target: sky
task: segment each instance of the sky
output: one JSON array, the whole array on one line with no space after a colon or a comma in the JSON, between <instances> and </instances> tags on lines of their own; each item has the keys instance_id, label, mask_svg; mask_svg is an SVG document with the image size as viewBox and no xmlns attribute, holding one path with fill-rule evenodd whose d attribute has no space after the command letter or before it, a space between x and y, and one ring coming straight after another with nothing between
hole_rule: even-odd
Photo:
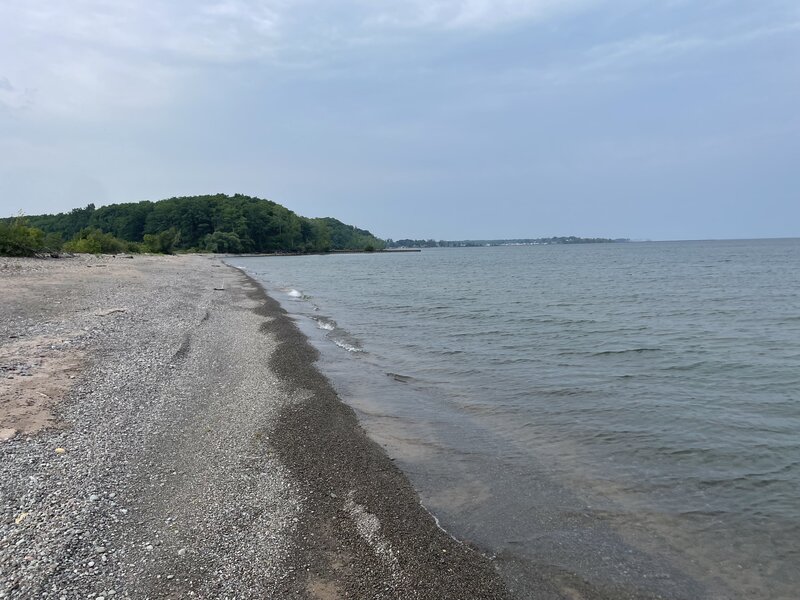
<instances>
[{"instance_id":1,"label":"sky","mask_svg":"<svg viewBox=\"0 0 800 600\"><path fill-rule=\"evenodd\" d=\"M74 207L212 193L241 193L272 199L305 216L333 216L386 238L485 239L567 235L661 239L800 237L800 5L797 1L673 0L374 0L4 0L0 5L0 216L67 211Z\"/></svg>"}]
</instances>

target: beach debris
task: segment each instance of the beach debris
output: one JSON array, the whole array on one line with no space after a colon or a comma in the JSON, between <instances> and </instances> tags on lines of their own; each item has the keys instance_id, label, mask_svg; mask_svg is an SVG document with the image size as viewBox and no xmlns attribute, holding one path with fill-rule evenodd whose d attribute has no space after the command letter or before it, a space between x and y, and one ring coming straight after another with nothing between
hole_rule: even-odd
<instances>
[{"instance_id":1,"label":"beach debris","mask_svg":"<svg viewBox=\"0 0 800 600\"><path fill-rule=\"evenodd\" d=\"M55 453L61 455L66 453L66 449L62 447L58 447L55 449Z\"/></svg>"},{"instance_id":2,"label":"beach debris","mask_svg":"<svg viewBox=\"0 0 800 600\"><path fill-rule=\"evenodd\" d=\"M221 284L217 287L212 288L216 291L224 291L225 289L225 278L224 280L223 278Z\"/></svg>"},{"instance_id":3,"label":"beach debris","mask_svg":"<svg viewBox=\"0 0 800 600\"><path fill-rule=\"evenodd\" d=\"M30 513L28 512L21 512L15 519L15 524L19 525L21 523L28 517Z\"/></svg>"}]
</instances>

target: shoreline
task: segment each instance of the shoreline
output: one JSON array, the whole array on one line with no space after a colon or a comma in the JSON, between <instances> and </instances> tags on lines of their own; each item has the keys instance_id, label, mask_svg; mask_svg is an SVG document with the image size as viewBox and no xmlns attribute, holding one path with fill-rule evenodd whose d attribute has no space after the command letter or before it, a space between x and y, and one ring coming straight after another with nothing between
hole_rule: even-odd
<instances>
[{"instance_id":1,"label":"shoreline","mask_svg":"<svg viewBox=\"0 0 800 600\"><path fill-rule=\"evenodd\" d=\"M63 352L81 351L81 366L59 397L48 398L53 417L44 430L18 433L0 445L0 598L29 598L50 594L101 598L252 597L326 599L344 597L407 598L509 598L506 588L489 559L444 532L422 505L406 477L363 431L352 409L343 404L314 364L316 353L305 336L260 285L215 257L195 255L178 257L136 257L125 262L108 257L6 260L0 278L4 299L0 347L19 353L14 340L60 334L72 342ZM49 359L32 355L31 374L42 373ZM223 272L227 284L224 290L214 289ZM24 378L4 381L14 387Z\"/></svg>"},{"instance_id":2,"label":"shoreline","mask_svg":"<svg viewBox=\"0 0 800 600\"><path fill-rule=\"evenodd\" d=\"M583 504L572 496L569 490L544 477L535 484L550 491L538 494L545 502L541 507L530 506L529 520L534 524L542 522L541 536L555 538L552 546L538 546L539 556L524 553L524 548L510 548L500 540L474 534L480 531L454 513L444 504L434 505L436 512L443 519L447 534L469 540L484 553L492 556L491 561L499 571L513 597L604 599L684 598L717 597L699 581L687 576L660 551L648 551L632 544L631 540L610 527L600 514L595 520L582 509ZM380 426L374 427L369 418L371 405L365 402L364 397L377 401L383 397L389 406L394 393L391 387L364 385L364 376L351 372L345 363L356 369L358 364L327 342L314 323L316 314L297 308L292 299L282 301L288 288L276 288L263 273L268 269L243 263L233 263L246 274L257 273L251 277L269 292L275 293L274 303L291 317L295 327L321 361L317 366L342 393L342 402L352 407L359 419L366 414L363 425L371 439L385 445L403 468L407 467L402 449L392 446L392 438L384 436ZM589 562L598 555L585 548L575 548L571 554L558 541L559 534L577 540L588 540L596 546L602 542L603 560L608 561L608 569L570 568L573 563L560 561L565 555L584 565L597 564ZM433 490L441 495L441 489L427 484L416 464L412 464L408 476L423 497ZM575 509L562 520L553 519L545 501L557 498ZM644 584L614 576L620 569L617 563L611 563L609 556L619 557L622 565L641 575ZM350 376L357 377L360 384L357 398L347 398L350 386L347 382ZM392 419L417 418L384 406L377 412L388 412ZM323 311L330 320L339 317L328 303ZM376 378L391 368L385 361L375 372ZM448 461L442 461L434 471L448 473ZM503 479L499 478L500 485L492 489L491 494L502 494ZM661 589L646 585L648 577L653 577ZM414 405L414 400L403 397L392 401ZM318 288L309 294L320 297L321 307L323 292ZM277 278L286 277L286 270L277 270ZM503 530L510 539L516 539L512 530Z\"/></svg>"},{"instance_id":3,"label":"shoreline","mask_svg":"<svg viewBox=\"0 0 800 600\"><path fill-rule=\"evenodd\" d=\"M269 365L280 376L312 394L299 405L288 406L280 413L274 433L276 451L290 470L302 483L314 510L301 527L302 550L309 558L308 589L319 598L349 597L446 598L511 598L494 567L478 550L452 537L423 506L408 479L379 445L368 437L352 408L343 403L326 379L314 365L318 354L277 301L250 276L235 269L259 288L263 306L260 313L271 318L265 329L278 339L278 349L270 356Z\"/></svg>"}]
</instances>

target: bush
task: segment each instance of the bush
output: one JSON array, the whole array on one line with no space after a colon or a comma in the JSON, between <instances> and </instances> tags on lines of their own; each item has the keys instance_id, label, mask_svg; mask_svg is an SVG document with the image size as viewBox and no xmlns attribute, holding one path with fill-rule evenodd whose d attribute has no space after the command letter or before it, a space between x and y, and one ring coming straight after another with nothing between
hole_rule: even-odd
<instances>
[{"instance_id":1,"label":"bush","mask_svg":"<svg viewBox=\"0 0 800 600\"><path fill-rule=\"evenodd\" d=\"M116 254L127 250L128 243L118 239L109 233L105 233L96 228L85 228L78 233L76 237L64 244L64 249L70 252L99 254L103 253L108 254Z\"/></svg>"},{"instance_id":2,"label":"bush","mask_svg":"<svg viewBox=\"0 0 800 600\"><path fill-rule=\"evenodd\" d=\"M57 247L51 249L47 247L47 240L43 230L27 226L23 217L20 216L0 222L0 255L13 256L30 256L59 251Z\"/></svg>"}]
</instances>

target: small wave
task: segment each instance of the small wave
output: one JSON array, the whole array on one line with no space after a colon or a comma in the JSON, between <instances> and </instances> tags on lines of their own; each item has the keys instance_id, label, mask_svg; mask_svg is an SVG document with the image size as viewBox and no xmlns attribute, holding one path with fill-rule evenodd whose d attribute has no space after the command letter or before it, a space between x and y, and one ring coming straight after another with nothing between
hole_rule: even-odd
<instances>
[{"instance_id":1,"label":"small wave","mask_svg":"<svg viewBox=\"0 0 800 600\"><path fill-rule=\"evenodd\" d=\"M322 330L329 331L335 330L337 325L335 321L326 317L316 316L311 318L316 322L318 328Z\"/></svg>"},{"instance_id":2,"label":"small wave","mask_svg":"<svg viewBox=\"0 0 800 600\"><path fill-rule=\"evenodd\" d=\"M591 353L590 356L598 356L615 355L631 353L657 352L662 350L659 348L654 348L644 347L642 348L637 348L618 350L609 350Z\"/></svg>"},{"instance_id":3,"label":"small wave","mask_svg":"<svg viewBox=\"0 0 800 600\"><path fill-rule=\"evenodd\" d=\"M666 367L664 367L660 370L667 371L685 371L692 370L703 367L707 364L707 361L699 361L685 364L673 365Z\"/></svg>"},{"instance_id":4,"label":"small wave","mask_svg":"<svg viewBox=\"0 0 800 600\"><path fill-rule=\"evenodd\" d=\"M366 351L364 349L352 344L342 340L332 339L333 343L349 352L356 353L362 353Z\"/></svg>"}]
</instances>

